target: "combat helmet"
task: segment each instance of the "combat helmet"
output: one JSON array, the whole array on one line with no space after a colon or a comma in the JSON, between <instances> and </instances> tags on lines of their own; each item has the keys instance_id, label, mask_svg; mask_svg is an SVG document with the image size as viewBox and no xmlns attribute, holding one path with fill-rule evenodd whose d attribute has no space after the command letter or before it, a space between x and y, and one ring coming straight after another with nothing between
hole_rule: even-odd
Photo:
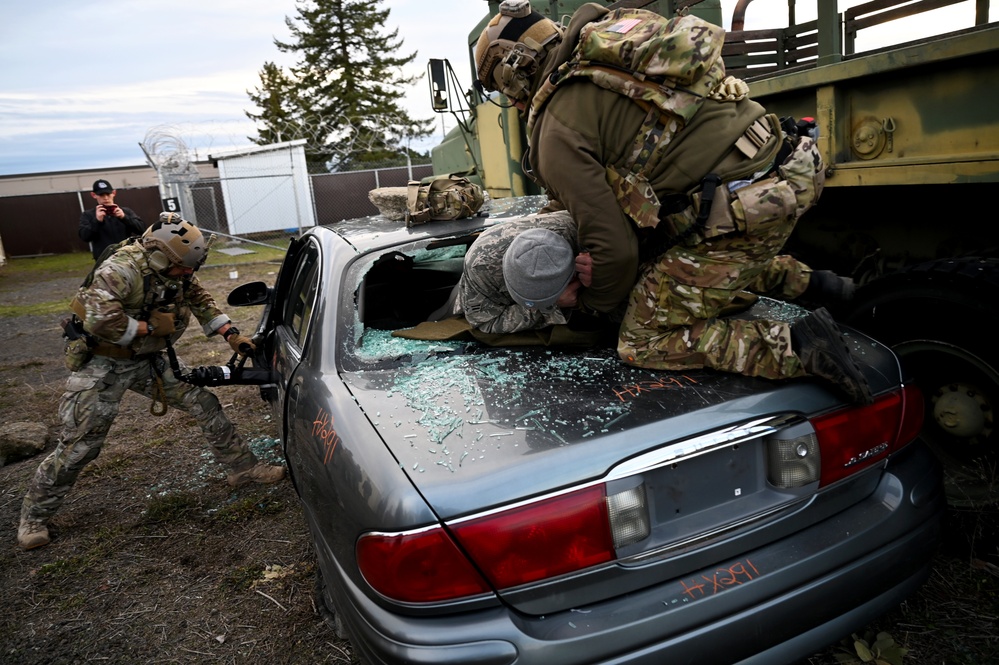
<instances>
[{"instance_id":1,"label":"combat helmet","mask_svg":"<svg viewBox=\"0 0 999 665\"><path fill-rule=\"evenodd\" d=\"M478 81L485 90L501 92L514 101L527 102L529 98L531 81L546 53L561 41L562 33L561 26L532 9L529 0L503 0L499 8L499 13L491 19L481 34L475 48L475 58Z\"/></svg>"},{"instance_id":2,"label":"combat helmet","mask_svg":"<svg viewBox=\"0 0 999 665\"><path fill-rule=\"evenodd\" d=\"M161 212L158 220L145 231L142 237L142 245L148 251L150 267L161 273L175 265L198 270L207 257L208 243L199 229L176 213Z\"/></svg>"}]
</instances>

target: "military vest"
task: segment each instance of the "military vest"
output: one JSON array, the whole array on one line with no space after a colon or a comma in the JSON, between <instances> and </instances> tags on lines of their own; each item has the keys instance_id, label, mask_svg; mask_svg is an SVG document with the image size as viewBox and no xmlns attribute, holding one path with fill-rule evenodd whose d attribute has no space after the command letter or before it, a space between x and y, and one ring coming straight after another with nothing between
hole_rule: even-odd
<instances>
[{"instance_id":1,"label":"military vest","mask_svg":"<svg viewBox=\"0 0 999 665\"><path fill-rule=\"evenodd\" d=\"M721 53L725 34L722 28L691 15L668 19L648 10L626 8L608 11L586 4L574 15L565 35L567 40L576 40L570 55L544 78L532 99L528 117L528 133L532 132L552 95L563 83L584 78L601 87L628 97L646 111L646 118L635 137L624 165L607 165L607 180L622 208L639 228L655 229L665 217L668 221L666 233L673 238L686 233L696 220L714 236L731 231L725 211L715 210L711 218L726 221L716 230L707 221L711 200L701 213L699 191L683 192L684 204L665 211L646 175L665 157L674 138L690 125L707 99L722 102L738 102L748 96L748 86L736 78L726 77ZM773 160L779 146L780 129L775 117L755 121L735 145L751 162L743 171L723 175L723 180L749 177L759 165ZM684 137L686 142L702 140L706 146L718 140L707 132Z\"/></svg>"}]
</instances>

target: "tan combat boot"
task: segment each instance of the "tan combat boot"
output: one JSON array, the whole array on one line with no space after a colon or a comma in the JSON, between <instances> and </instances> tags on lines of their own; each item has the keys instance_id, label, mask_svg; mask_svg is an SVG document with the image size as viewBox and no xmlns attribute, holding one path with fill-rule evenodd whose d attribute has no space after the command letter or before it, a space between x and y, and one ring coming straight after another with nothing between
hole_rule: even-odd
<instances>
[{"instance_id":1,"label":"tan combat boot","mask_svg":"<svg viewBox=\"0 0 999 665\"><path fill-rule=\"evenodd\" d=\"M18 531L18 545L24 550L31 550L49 544L51 540L48 529L45 523L22 518Z\"/></svg>"},{"instance_id":2,"label":"tan combat boot","mask_svg":"<svg viewBox=\"0 0 999 665\"><path fill-rule=\"evenodd\" d=\"M252 482L263 484L276 483L285 477L285 467L280 465L269 465L259 461L255 466L240 472L232 472L227 475L227 480L230 486L237 487Z\"/></svg>"}]
</instances>

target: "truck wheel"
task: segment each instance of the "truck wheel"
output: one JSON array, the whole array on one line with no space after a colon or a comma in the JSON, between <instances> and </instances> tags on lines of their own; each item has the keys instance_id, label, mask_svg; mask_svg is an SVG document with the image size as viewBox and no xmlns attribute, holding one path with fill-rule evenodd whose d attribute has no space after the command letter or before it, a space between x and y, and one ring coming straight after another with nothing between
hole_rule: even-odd
<instances>
[{"instance_id":1,"label":"truck wheel","mask_svg":"<svg viewBox=\"0 0 999 665\"><path fill-rule=\"evenodd\" d=\"M999 436L996 432L996 413L999 409L999 344L996 337L999 326L999 258L963 258L939 260L917 265L902 272L886 275L860 288L843 321L891 347L899 357L908 378L914 380L924 393L926 414L922 435L943 463L948 501L953 506L980 506L999 503Z\"/></svg>"}]
</instances>

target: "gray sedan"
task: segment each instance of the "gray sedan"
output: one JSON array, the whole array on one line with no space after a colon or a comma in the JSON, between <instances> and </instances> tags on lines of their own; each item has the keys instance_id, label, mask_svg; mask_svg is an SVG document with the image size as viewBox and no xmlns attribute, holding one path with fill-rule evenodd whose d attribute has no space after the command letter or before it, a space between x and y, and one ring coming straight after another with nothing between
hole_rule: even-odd
<instances>
[{"instance_id":1,"label":"gray sedan","mask_svg":"<svg viewBox=\"0 0 999 665\"><path fill-rule=\"evenodd\" d=\"M256 282L233 291L230 304L265 304L252 373L279 420L287 462L315 545L320 569L319 595L331 624L364 663L456 663L542 665L605 663L790 663L811 655L895 607L925 580L938 539L945 506L937 462L919 437L923 403L917 387L906 384L892 351L855 331L848 334L877 400L870 406L849 405L818 381L776 382L708 371L677 373L637 369L618 362L613 347L490 346L461 335L428 341L398 337L441 305L460 275L463 253L478 231L524 212L513 205L494 202L490 217L406 227L377 216L310 230L291 245L274 287ZM743 317L801 318L805 309L762 298Z\"/></svg>"}]
</instances>

